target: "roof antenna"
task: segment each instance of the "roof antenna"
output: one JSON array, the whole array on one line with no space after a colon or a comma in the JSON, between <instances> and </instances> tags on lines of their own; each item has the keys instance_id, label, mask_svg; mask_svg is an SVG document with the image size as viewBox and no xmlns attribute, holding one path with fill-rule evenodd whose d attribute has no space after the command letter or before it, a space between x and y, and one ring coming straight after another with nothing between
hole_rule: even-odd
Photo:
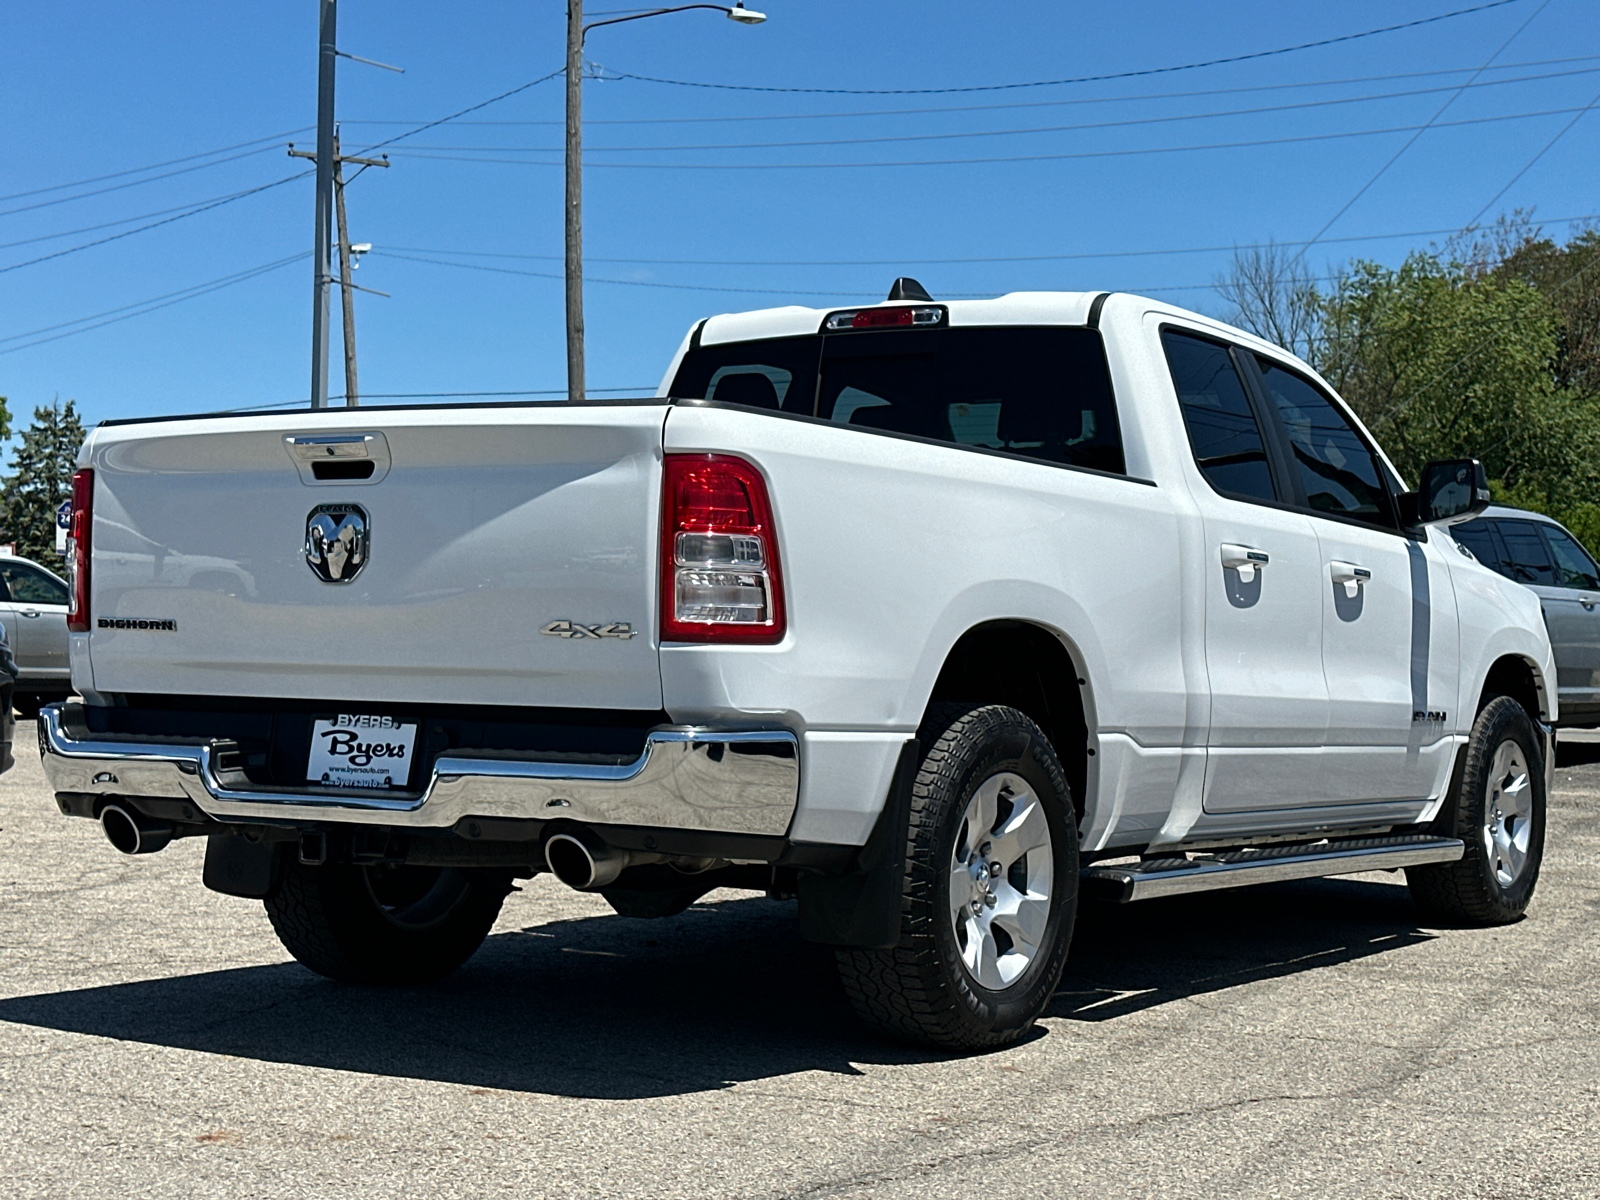
<instances>
[{"instance_id":1,"label":"roof antenna","mask_svg":"<svg viewBox=\"0 0 1600 1200\"><path fill-rule=\"evenodd\" d=\"M930 302L934 299L918 281L909 277L899 277L893 283L886 299L890 301L900 301L905 300Z\"/></svg>"}]
</instances>

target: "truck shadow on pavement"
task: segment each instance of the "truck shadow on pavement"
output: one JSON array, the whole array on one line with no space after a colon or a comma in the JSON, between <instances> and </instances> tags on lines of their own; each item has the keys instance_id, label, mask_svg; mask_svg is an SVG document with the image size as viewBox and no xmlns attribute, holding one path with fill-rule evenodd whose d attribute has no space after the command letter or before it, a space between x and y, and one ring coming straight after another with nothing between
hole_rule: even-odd
<instances>
[{"instance_id":1,"label":"truck shadow on pavement","mask_svg":"<svg viewBox=\"0 0 1600 1200\"><path fill-rule=\"evenodd\" d=\"M1090 901L1081 910L1072 954L1046 1016L1083 1021L1107 1021L1175 1001L1267 979L1289 976L1375 956L1432 940L1436 935L1418 927L1418 916L1399 874L1394 884L1348 879L1318 879L1120 905Z\"/></svg>"},{"instance_id":2,"label":"truck shadow on pavement","mask_svg":"<svg viewBox=\"0 0 1600 1200\"><path fill-rule=\"evenodd\" d=\"M833 973L831 952L798 939L790 907L755 897L702 904L677 918L650 922L603 916L557 922L494 935L462 971L434 987L403 991L340 985L317 978L295 963L263 965L0 1000L0 1021L263 1061L570 1097L628 1099L692 1093L810 1070L860 1075L858 1064L907 1064L949 1057L884 1043L857 1026ZM1105 1021L1177 999L1402 948L1430 936L1415 928L1404 890L1379 884L1322 882L1085 910L1066 977L1047 1017Z\"/></svg>"}]
</instances>

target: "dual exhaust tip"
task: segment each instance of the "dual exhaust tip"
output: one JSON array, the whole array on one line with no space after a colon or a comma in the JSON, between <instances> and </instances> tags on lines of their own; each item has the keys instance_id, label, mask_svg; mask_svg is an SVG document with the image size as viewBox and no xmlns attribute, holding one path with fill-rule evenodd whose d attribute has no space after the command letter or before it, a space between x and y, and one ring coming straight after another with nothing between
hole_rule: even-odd
<instances>
[{"instance_id":1,"label":"dual exhaust tip","mask_svg":"<svg viewBox=\"0 0 1600 1200\"><path fill-rule=\"evenodd\" d=\"M544 841L546 864L562 883L578 891L595 891L613 884L624 869L637 859L630 852L608 845L587 829L557 831ZM121 853L131 855L154 853L165 848L175 835L175 828L171 823L155 821L119 804L111 803L101 810L100 821L107 840ZM646 856L647 862L659 856Z\"/></svg>"}]
</instances>

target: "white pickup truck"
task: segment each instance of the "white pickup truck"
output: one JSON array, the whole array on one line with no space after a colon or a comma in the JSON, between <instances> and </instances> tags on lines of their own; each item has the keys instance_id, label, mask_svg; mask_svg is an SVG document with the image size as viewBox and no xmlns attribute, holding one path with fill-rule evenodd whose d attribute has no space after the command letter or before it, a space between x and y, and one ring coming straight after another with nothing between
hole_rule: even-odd
<instances>
[{"instance_id":1,"label":"white pickup truck","mask_svg":"<svg viewBox=\"0 0 1600 1200\"><path fill-rule=\"evenodd\" d=\"M337 979L412 984L455 970L481 944L514 880L546 871L634 916L669 916L716 886L795 897L804 936L837 947L843 985L863 1017L890 1034L958 1048L1003 1044L1025 1031L1053 993L1083 891L1125 901L1274 880L1402 867L1421 907L1460 922L1507 923L1523 913L1539 873L1556 714L1554 666L1536 596L1464 555L1439 528L1482 512L1489 495L1474 461L1433 464L1413 492L1318 375L1281 349L1209 318L1129 294L1031 293L940 304L903 279L885 303L835 312L793 307L709 318L692 328L654 400L313 411L107 422L83 446L72 521L72 674L80 700L46 708L38 729L61 812L98 820L118 850L145 854L180 836L206 835L205 884L263 902L285 947L309 968Z\"/></svg>"}]
</instances>

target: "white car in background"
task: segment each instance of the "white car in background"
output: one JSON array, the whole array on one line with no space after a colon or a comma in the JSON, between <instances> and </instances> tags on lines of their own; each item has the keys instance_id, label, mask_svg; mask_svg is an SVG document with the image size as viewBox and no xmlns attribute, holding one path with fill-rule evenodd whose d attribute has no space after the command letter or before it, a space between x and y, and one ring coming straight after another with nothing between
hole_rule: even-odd
<instances>
[{"instance_id":1,"label":"white car in background","mask_svg":"<svg viewBox=\"0 0 1600 1200\"><path fill-rule=\"evenodd\" d=\"M68 589L64 579L34 561L13 555L0 555L0 617L17 669L14 697L15 708L25 717L35 717L42 704L66 698L72 692L68 654L67 612Z\"/></svg>"}]
</instances>

